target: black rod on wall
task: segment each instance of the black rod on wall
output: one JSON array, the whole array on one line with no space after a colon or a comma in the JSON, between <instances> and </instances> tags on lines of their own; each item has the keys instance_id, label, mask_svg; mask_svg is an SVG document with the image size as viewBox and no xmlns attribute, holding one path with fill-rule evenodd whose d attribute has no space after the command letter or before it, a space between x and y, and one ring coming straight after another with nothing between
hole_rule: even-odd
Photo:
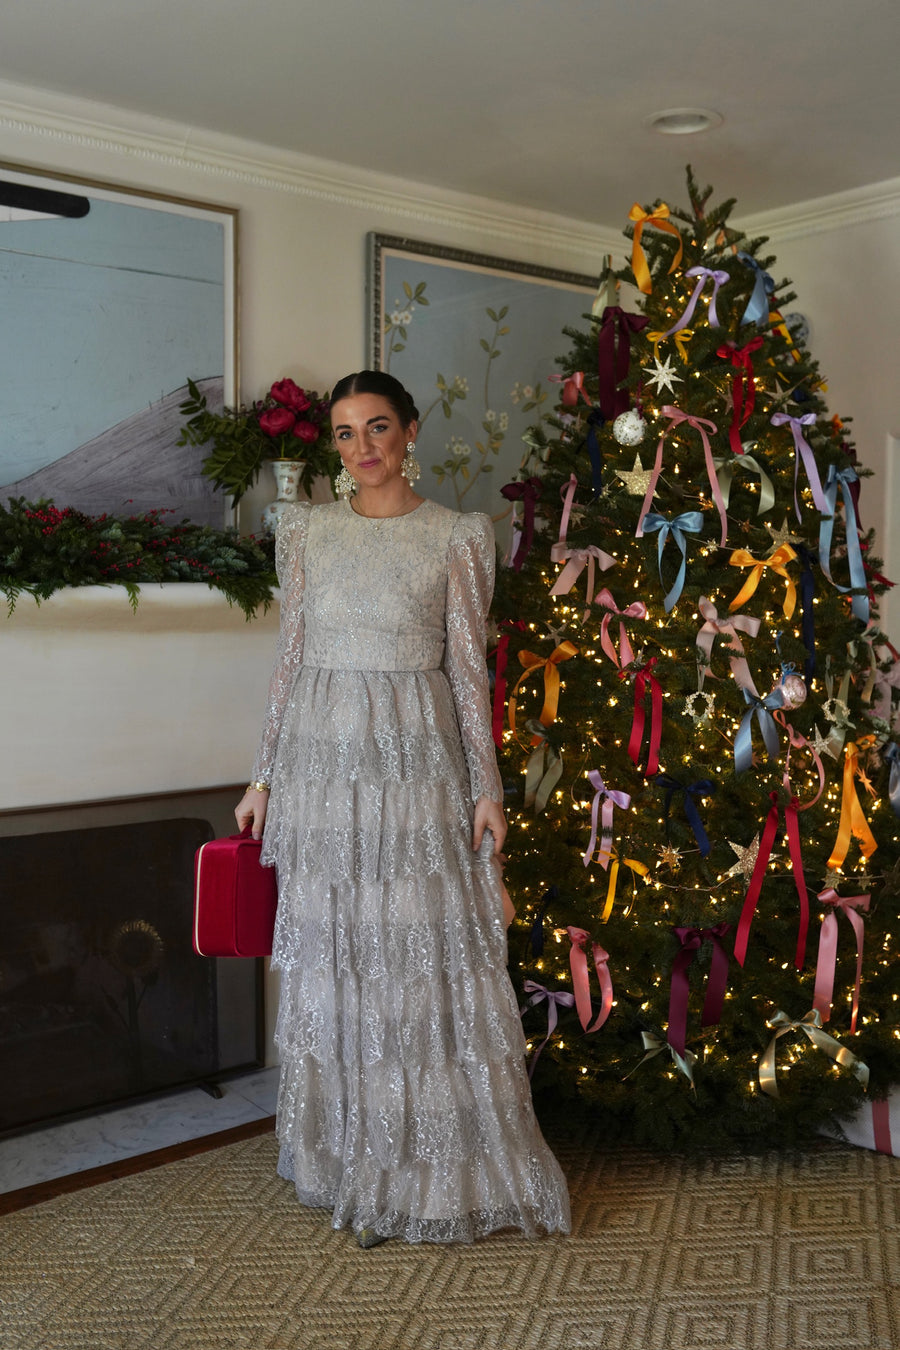
<instances>
[{"instance_id":1,"label":"black rod on wall","mask_svg":"<svg viewBox=\"0 0 900 1350\"><path fill-rule=\"evenodd\" d=\"M90 213L90 203L87 197L27 185L0 179L0 205L14 209L67 218L82 218Z\"/></svg>"}]
</instances>

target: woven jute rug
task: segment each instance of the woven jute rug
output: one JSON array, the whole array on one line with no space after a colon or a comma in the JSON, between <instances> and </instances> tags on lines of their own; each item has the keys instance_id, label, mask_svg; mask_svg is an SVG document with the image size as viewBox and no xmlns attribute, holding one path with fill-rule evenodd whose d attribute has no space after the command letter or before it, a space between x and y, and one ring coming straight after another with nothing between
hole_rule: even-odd
<instances>
[{"instance_id":1,"label":"woven jute rug","mask_svg":"<svg viewBox=\"0 0 900 1350\"><path fill-rule=\"evenodd\" d=\"M606 1148L598 1139L550 1139L571 1183L574 1233L531 1242L513 1234L499 1234L471 1246L412 1247L394 1242L362 1252L349 1232L333 1232L328 1213L299 1208L291 1188L275 1176L276 1144L267 1134L55 1200L0 1218L0 1345L3 1350L428 1350L879 1350L900 1348L900 1160L826 1141L804 1154L698 1160Z\"/></svg>"}]
</instances>

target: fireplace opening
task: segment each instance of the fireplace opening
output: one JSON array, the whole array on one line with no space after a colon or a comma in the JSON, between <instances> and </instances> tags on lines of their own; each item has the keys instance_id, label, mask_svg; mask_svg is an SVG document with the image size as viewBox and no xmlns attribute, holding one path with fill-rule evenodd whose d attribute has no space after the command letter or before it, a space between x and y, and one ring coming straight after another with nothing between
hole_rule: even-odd
<instances>
[{"instance_id":1,"label":"fireplace opening","mask_svg":"<svg viewBox=\"0 0 900 1350\"><path fill-rule=\"evenodd\" d=\"M0 822L0 1129L6 1132L180 1086L205 1081L263 1063L262 962L216 961L197 956L191 947L194 852L209 839L234 830L227 813L236 796L232 790L159 799L4 816Z\"/></svg>"}]
</instances>

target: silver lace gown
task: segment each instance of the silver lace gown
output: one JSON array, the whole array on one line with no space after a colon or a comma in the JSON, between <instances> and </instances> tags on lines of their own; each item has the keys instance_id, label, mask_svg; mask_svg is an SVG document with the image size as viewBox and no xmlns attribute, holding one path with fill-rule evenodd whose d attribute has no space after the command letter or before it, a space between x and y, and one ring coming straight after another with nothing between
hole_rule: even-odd
<instances>
[{"instance_id":1,"label":"silver lace gown","mask_svg":"<svg viewBox=\"0 0 900 1350\"><path fill-rule=\"evenodd\" d=\"M278 868L279 904L272 957L283 982L275 1037L282 1064L278 1104L279 1174L294 1182L301 1203L332 1210L334 1227L368 1228L412 1242L469 1241L499 1228L569 1232L570 1214L565 1180L536 1123L524 1063L524 1037L507 969L506 932L489 834L478 856L471 849L473 802L480 794L503 800L491 734L483 632L493 584L494 542L487 516L454 513L428 500L408 515L380 522L361 517L345 502L291 507L281 518L276 542L283 618L263 737L253 776L272 782L262 858Z\"/></svg>"}]
</instances>

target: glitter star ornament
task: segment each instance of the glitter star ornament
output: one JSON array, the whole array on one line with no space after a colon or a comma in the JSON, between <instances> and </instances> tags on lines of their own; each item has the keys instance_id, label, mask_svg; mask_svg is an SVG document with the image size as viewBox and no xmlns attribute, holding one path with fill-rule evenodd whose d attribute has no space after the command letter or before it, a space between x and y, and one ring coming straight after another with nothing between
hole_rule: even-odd
<instances>
[{"instance_id":1,"label":"glitter star ornament","mask_svg":"<svg viewBox=\"0 0 900 1350\"><path fill-rule=\"evenodd\" d=\"M646 492L652 476L652 471L643 467L639 452L635 457L634 465L631 471L617 469L616 474L624 482L627 492L632 495L643 496Z\"/></svg>"},{"instance_id":2,"label":"glitter star ornament","mask_svg":"<svg viewBox=\"0 0 900 1350\"><path fill-rule=\"evenodd\" d=\"M736 845L732 841L728 841L730 846L737 856L737 862L728 871L726 875L735 876L740 872L743 876L746 883L750 881L758 856L760 844L760 836L758 833L749 846Z\"/></svg>"},{"instance_id":3,"label":"glitter star ornament","mask_svg":"<svg viewBox=\"0 0 900 1350\"><path fill-rule=\"evenodd\" d=\"M660 862L661 866L667 867L673 872L677 872L680 868L680 852L669 844L659 849Z\"/></svg>"},{"instance_id":4,"label":"glitter star ornament","mask_svg":"<svg viewBox=\"0 0 900 1350\"><path fill-rule=\"evenodd\" d=\"M802 542L801 537L793 534L789 527L786 515L782 524L778 529L765 522L765 528L771 536L774 547L779 547L785 544L792 544L798 542Z\"/></svg>"},{"instance_id":5,"label":"glitter star ornament","mask_svg":"<svg viewBox=\"0 0 900 1350\"><path fill-rule=\"evenodd\" d=\"M665 388L674 394L674 383L683 382L681 377L675 371L672 364L672 358L667 358L663 364L657 357L654 370L647 376L646 383L651 386L655 386L657 393L661 393Z\"/></svg>"}]
</instances>

